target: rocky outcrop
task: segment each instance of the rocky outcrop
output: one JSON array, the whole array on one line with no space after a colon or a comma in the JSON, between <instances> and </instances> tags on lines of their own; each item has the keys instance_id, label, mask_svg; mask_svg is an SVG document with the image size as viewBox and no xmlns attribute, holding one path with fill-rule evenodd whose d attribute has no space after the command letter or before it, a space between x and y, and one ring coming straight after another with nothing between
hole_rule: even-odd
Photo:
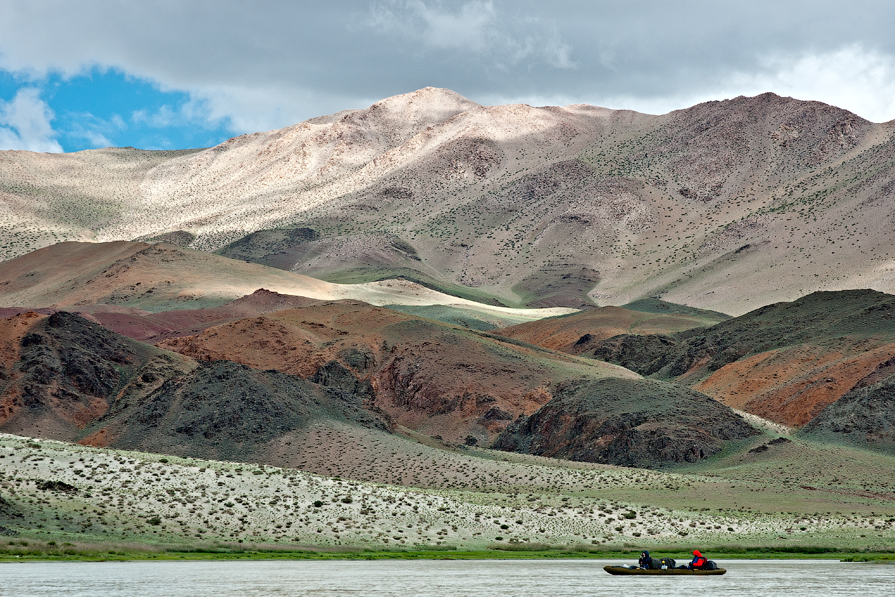
<instances>
[{"instance_id":1,"label":"rocky outcrop","mask_svg":"<svg viewBox=\"0 0 895 597\"><path fill-rule=\"evenodd\" d=\"M35 321L21 339L16 362L10 368L7 381L0 386L0 430L13 433L30 433L56 439L71 440L78 436L81 429L104 414L120 394L129 392L139 396L160 385L166 376L182 373L192 367L183 358L128 339L74 314L61 311Z\"/></svg>"},{"instance_id":2,"label":"rocky outcrop","mask_svg":"<svg viewBox=\"0 0 895 597\"><path fill-rule=\"evenodd\" d=\"M388 421L364 408L363 398L334 388L326 388L274 370L261 371L228 361L205 362L188 374L167 380L159 389L138 400L125 397L117 401L109 413L87 430L93 435L103 428L113 438L111 447L207 458L241 460L259 452L265 444L273 439L322 421L336 421L384 431L390 430Z\"/></svg>"},{"instance_id":3,"label":"rocky outcrop","mask_svg":"<svg viewBox=\"0 0 895 597\"><path fill-rule=\"evenodd\" d=\"M594 358L622 366L643 375L652 375L666 367L675 355L679 344L670 336L658 334L641 335L629 334L615 336L598 343L595 349L589 354ZM583 346L592 343L591 338L582 337L579 341Z\"/></svg>"},{"instance_id":4,"label":"rocky outcrop","mask_svg":"<svg viewBox=\"0 0 895 597\"><path fill-rule=\"evenodd\" d=\"M622 334L600 341L596 331L590 338L582 337L575 352L626 367L643 375L684 383L731 406L791 427L801 427L850 391L882 382L895 376L895 296L870 290L814 293L791 302L770 305L706 328L695 328L668 335Z\"/></svg>"},{"instance_id":5,"label":"rocky outcrop","mask_svg":"<svg viewBox=\"0 0 895 597\"><path fill-rule=\"evenodd\" d=\"M828 440L895 452L895 379L890 379L870 386L852 390L827 407L800 431L807 437Z\"/></svg>"},{"instance_id":6,"label":"rocky outcrop","mask_svg":"<svg viewBox=\"0 0 895 597\"><path fill-rule=\"evenodd\" d=\"M653 380L606 379L594 382L564 384L555 391L555 398L531 416L521 417L508 427L494 443L496 449L581 461L643 467L654 467L672 463L695 462L718 453L727 441L750 437L759 433L730 409L702 394L675 385Z\"/></svg>"}]
</instances>

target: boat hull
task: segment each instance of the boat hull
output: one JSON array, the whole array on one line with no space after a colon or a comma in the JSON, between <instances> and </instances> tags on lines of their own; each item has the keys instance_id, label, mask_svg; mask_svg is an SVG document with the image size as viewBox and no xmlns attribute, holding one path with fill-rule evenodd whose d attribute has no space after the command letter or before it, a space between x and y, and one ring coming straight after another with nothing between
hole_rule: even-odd
<instances>
[{"instance_id":1,"label":"boat hull","mask_svg":"<svg viewBox=\"0 0 895 597\"><path fill-rule=\"evenodd\" d=\"M638 568L632 569L621 566L605 566L604 570L610 574L615 575L684 575L688 576L703 575L722 575L726 573L726 569L720 568L713 570L687 569L682 569L676 568L663 570L643 569Z\"/></svg>"}]
</instances>

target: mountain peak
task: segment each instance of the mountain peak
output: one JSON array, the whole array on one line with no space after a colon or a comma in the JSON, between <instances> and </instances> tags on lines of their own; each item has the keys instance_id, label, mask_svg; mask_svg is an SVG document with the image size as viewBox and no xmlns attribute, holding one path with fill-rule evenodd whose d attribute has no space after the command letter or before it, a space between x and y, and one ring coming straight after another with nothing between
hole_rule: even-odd
<instances>
[{"instance_id":1,"label":"mountain peak","mask_svg":"<svg viewBox=\"0 0 895 597\"><path fill-rule=\"evenodd\" d=\"M342 121L374 119L391 121L415 128L420 125L430 125L442 123L461 113L481 107L480 105L448 89L427 87L416 91L383 99L373 104L368 108L347 114Z\"/></svg>"}]
</instances>

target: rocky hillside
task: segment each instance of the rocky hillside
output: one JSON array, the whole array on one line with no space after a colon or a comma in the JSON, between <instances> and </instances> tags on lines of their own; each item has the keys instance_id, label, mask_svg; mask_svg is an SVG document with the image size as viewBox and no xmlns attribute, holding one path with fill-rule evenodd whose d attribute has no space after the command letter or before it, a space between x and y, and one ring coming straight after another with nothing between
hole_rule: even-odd
<instances>
[{"instance_id":1,"label":"rocky hillside","mask_svg":"<svg viewBox=\"0 0 895 597\"><path fill-rule=\"evenodd\" d=\"M891 379L895 372L895 296L873 291L817 292L792 302L773 304L715 325L665 334L629 333L608 337L598 327L583 335L567 351L624 366L643 375L684 383L728 405L789 426L801 427L825 411L830 418L838 409L829 410L830 406L851 392ZM541 326L548 330L555 320L545 320ZM566 337L559 332L553 337L566 343ZM548 336L540 341L549 346L554 340ZM509 327L510 332L533 325Z\"/></svg>"},{"instance_id":2,"label":"rocky hillside","mask_svg":"<svg viewBox=\"0 0 895 597\"><path fill-rule=\"evenodd\" d=\"M641 379L626 369L436 322L355 301L338 301L282 310L209 327L197 335L171 338L154 347L117 334L76 314L60 311L48 315L26 312L1 320L0 431L106 447L206 458L322 467L337 456L328 452L347 437L359 445L374 445L398 423L408 434L444 445L490 445L499 435L502 449L588 461L647 466L667 461L695 462L716 453L725 440L756 433L727 407L693 391L666 382ZM548 432L556 431L549 441L543 437L534 444L557 444L539 453L530 440L509 441L510 436ZM261 295L236 302L244 306L279 303L284 299ZM603 427L584 421L598 411L605 421ZM582 419L564 431L559 422L571 417Z\"/></svg>"},{"instance_id":3,"label":"rocky hillside","mask_svg":"<svg viewBox=\"0 0 895 597\"><path fill-rule=\"evenodd\" d=\"M269 457L269 444L299 430L307 429L320 422L348 423L368 429L388 431L391 425L386 418L364 407L364 396L323 387L274 371L259 371L228 361L216 361L202 364L185 375L170 377L156 390L144 396L125 395L116 400L108 412L84 431L87 435L80 443L192 457L207 457L246 462L266 462ZM304 446L298 443L290 451L301 455Z\"/></svg>"},{"instance_id":4,"label":"rocky hillside","mask_svg":"<svg viewBox=\"0 0 895 597\"><path fill-rule=\"evenodd\" d=\"M636 374L616 366L577 358L494 337L355 301L338 301L285 310L214 326L195 335L173 338L160 342L158 346L202 361L229 360L262 370L278 370L352 393L368 395L374 405L391 415L399 425L454 442L472 441L487 446L515 417L531 414L552 399L554 385L571 379L636 378Z\"/></svg>"},{"instance_id":5,"label":"rocky hillside","mask_svg":"<svg viewBox=\"0 0 895 597\"><path fill-rule=\"evenodd\" d=\"M118 396L129 395L138 400L155 390L168 378L186 373L197 365L194 361L120 336L73 314L61 312L45 317L32 312L0 320L0 338L3 362L0 368L0 431L67 440L77 440L83 428L105 414Z\"/></svg>"},{"instance_id":6,"label":"rocky hillside","mask_svg":"<svg viewBox=\"0 0 895 597\"><path fill-rule=\"evenodd\" d=\"M263 459L265 445L271 440L319 422L347 424L369 429L388 430L390 424L362 394L329 388L273 371L256 371L232 362L203 363L123 337L72 313L57 312L47 317L31 312L0 320L0 431L105 446L139 448L146 451L200 455L242 460L252 456Z\"/></svg>"},{"instance_id":7,"label":"rocky hillside","mask_svg":"<svg viewBox=\"0 0 895 597\"><path fill-rule=\"evenodd\" d=\"M595 344L614 336L625 334L666 334L714 324L724 319L721 315L702 314L652 313L619 307L604 307L595 309L590 309L569 315L549 318L494 330L494 334L573 354L583 354Z\"/></svg>"},{"instance_id":8,"label":"rocky hillside","mask_svg":"<svg viewBox=\"0 0 895 597\"><path fill-rule=\"evenodd\" d=\"M895 452L895 379L890 377L885 380L865 387L860 384L825 409L802 429L804 435L811 438L844 443L891 452Z\"/></svg>"},{"instance_id":9,"label":"rocky hillside","mask_svg":"<svg viewBox=\"0 0 895 597\"><path fill-rule=\"evenodd\" d=\"M658 116L579 105L562 107L480 106L447 90L429 88L378 102L367 108L309 120L280 130L241 136L206 150L178 153L112 149L58 156L6 151L0 157L0 250L7 259L59 240L161 240L337 281L368 281L402 275L444 287L495 296L507 303L539 306L620 305L649 296L737 315L772 302L791 300L813 291L861 287L895 292L895 255L889 241L895 218L892 197L895 174L895 128L892 123L873 124L837 107L767 94L708 103Z\"/></svg>"}]
</instances>

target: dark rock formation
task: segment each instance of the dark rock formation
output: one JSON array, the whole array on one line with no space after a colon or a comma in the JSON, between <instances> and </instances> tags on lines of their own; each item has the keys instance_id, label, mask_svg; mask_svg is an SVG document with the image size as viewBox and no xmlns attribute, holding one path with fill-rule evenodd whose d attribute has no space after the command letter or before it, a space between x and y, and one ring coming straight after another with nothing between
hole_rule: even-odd
<instances>
[{"instance_id":1,"label":"dark rock formation","mask_svg":"<svg viewBox=\"0 0 895 597\"><path fill-rule=\"evenodd\" d=\"M727 407L700 393L667 383L651 380L606 379L601 381L568 383L557 388L554 399L529 417L520 417L504 431L493 446L498 449L572 460L644 467L653 467L668 463L694 462L720 452L725 441L742 439L759 433Z\"/></svg>"},{"instance_id":2,"label":"dark rock formation","mask_svg":"<svg viewBox=\"0 0 895 597\"><path fill-rule=\"evenodd\" d=\"M159 359L176 359L153 347L130 340L72 313L59 311L36 323L21 340L18 360L12 368L10 379L0 390L5 415L0 419L0 430L15 433L31 433L56 439L69 440L76 438L78 430L105 413L118 394L126 391L134 382L141 387L162 383L157 378Z\"/></svg>"},{"instance_id":3,"label":"dark rock formation","mask_svg":"<svg viewBox=\"0 0 895 597\"><path fill-rule=\"evenodd\" d=\"M851 290L832 292L816 292L792 302L771 304L707 328L693 328L670 336L654 335L619 335L601 342L591 352L585 351L584 355L620 365L642 374L662 378L673 378L698 370L697 377L707 375L731 363L755 354L801 343L816 343L820 341L855 335L872 334L881 337L895 338L895 296L869 290Z\"/></svg>"},{"instance_id":4,"label":"dark rock formation","mask_svg":"<svg viewBox=\"0 0 895 597\"><path fill-rule=\"evenodd\" d=\"M228 361L205 362L188 374L167 380L159 389L140 399L122 398L90 431L94 433L107 427L113 447L197 457L240 460L254 454L272 439L323 420L353 424L388 432L389 424L384 418L365 409L361 397L333 388L326 388L277 371L261 371Z\"/></svg>"},{"instance_id":5,"label":"dark rock formation","mask_svg":"<svg viewBox=\"0 0 895 597\"><path fill-rule=\"evenodd\" d=\"M814 439L824 439L895 452L895 378L890 378L874 385L852 390L827 407L801 430L802 434Z\"/></svg>"},{"instance_id":6,"label":"dark rock formation","mask_svg":"<svg viewBox=\"0 0 895 597\"><path fill-rule=\"evenodd\" d=\"M600 343L592 354L594 358L623 366L642 375L651 375L659 371L668 364L675 354L678 346L673 338L663 335L630 335L626 334L612 337ZM582 336L578 343L588 342Z\"/></svg>"}]
</instances>

